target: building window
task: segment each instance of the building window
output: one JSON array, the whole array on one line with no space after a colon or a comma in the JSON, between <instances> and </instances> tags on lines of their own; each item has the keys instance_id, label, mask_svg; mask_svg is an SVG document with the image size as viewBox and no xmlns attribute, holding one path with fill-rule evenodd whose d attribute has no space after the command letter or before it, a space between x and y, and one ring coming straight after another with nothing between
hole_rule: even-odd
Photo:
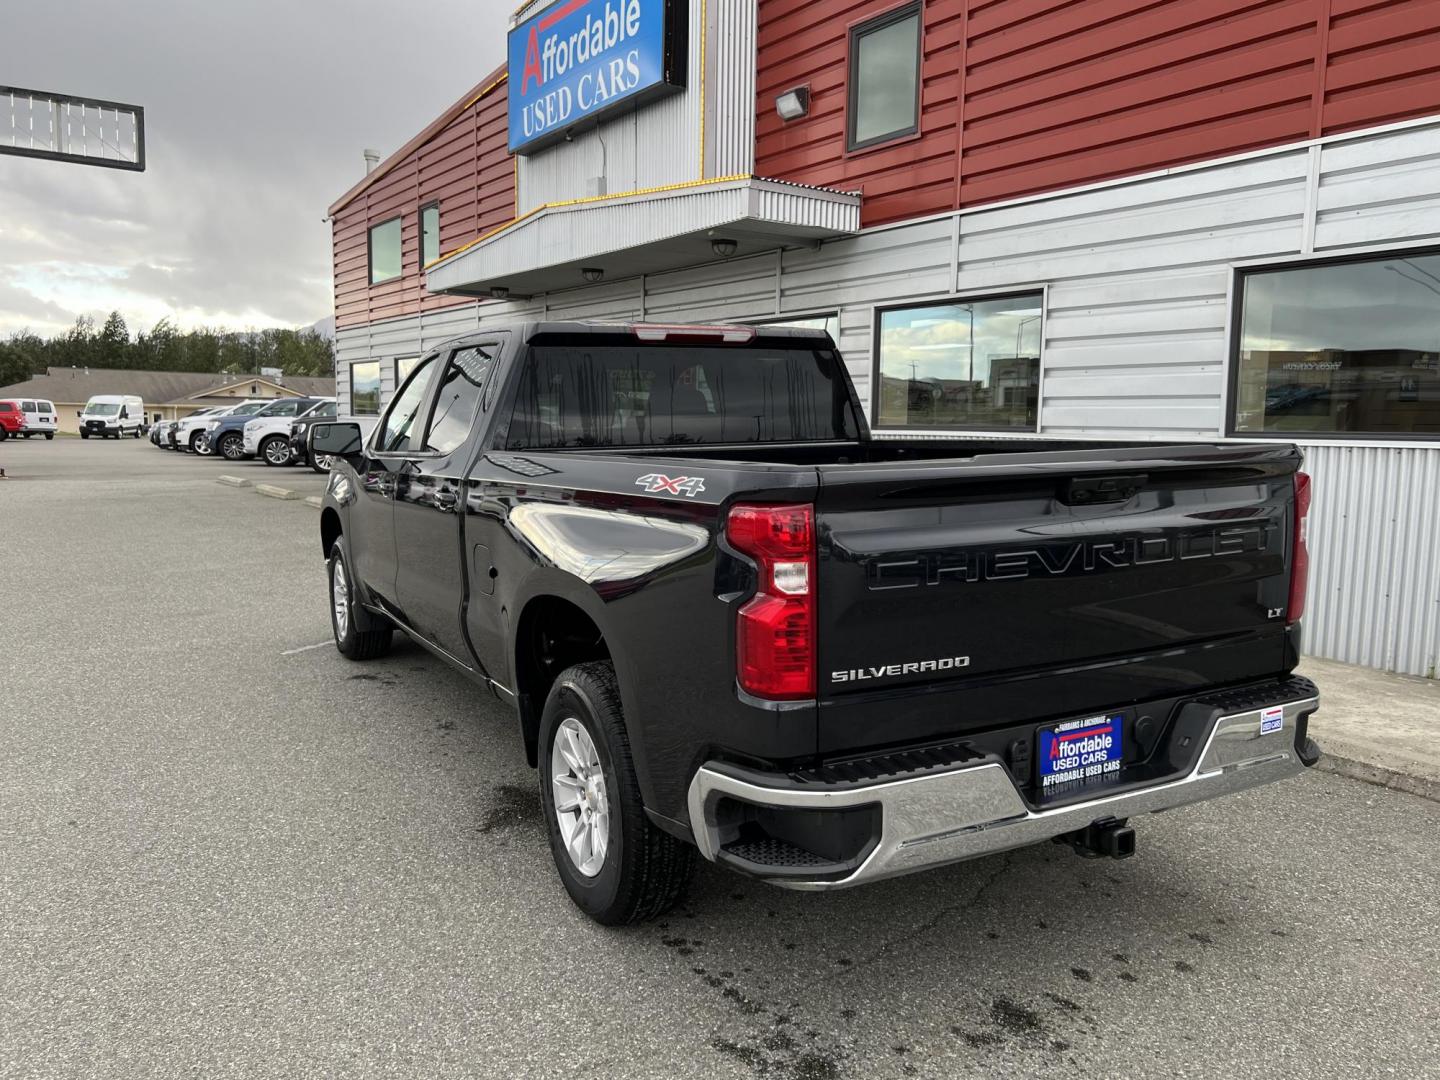
<instances>
[{"instance_id":1,"label":"building window","mask_svg":"<svg viewBox=\"0 0 1440 1080\"><path fill-rule=\"evenodd\" d=\"M1319 265L1243 272L1239 282L1238 369L1234 384L1233 434L1407 437L1440 436L1440 253L1395 255Z\"/></svg>"},{"instance_id":2,"label":"building window","mask_svg":"<svg viewBox=\"0 0 1440 1080\"><path fill-rule=\"evenodd\" d=\"M369 232L369 253L370 281L372 285L389 281L399 277L402 272L402 219L398 217L372 227Z\"/></svg>"},{"instance_id":3,"label":"building window","mask_svg":"<svg viewBox=\"0 0 1440 1080\"><path fill-rule=\"evenodd\" d=\"M380 365L378 361L352 363L350 371L350 387L351 413L355 415L378 415L380 406L381 382Z\"/></svg>"},{"instance_id":4,"label":"building window","mask_svg":"<svg viewBox=\"0 0 1440 1080\"><path fill-rule=\"evenodd\" d=\"M876 331L878 366L877 426L993 430L1035 430L1037 426L1041 343L1043 336L1043 295L1031 293L1009 297L881 310Z\"/></svg>"},{"instance_id":5,"label":"building window","mask_svg":"<svg viewBox=\"0 0 1440 1080\"><path fill-rule=\"evenodd\" d=\"M917 3L908 5L852 29L850 39L850 58L847 145L850 150L856 150L918 132L921 46L921 7Z\"/></svg>"},{"instance_id":6,"label":"building window","mask_svg":"<svg viewBox=\"0 0 1440 1080\"><path fill-rule=\"evenodd\" d=\"M396 357L395 364L395 385L399 386L403 384L419 363L420 356Z\"/></svg>"},{"instance_id":7,"label":"building window","mask_svg":"<svg viewBox=\"0 0 1440 1080\"><path fill-rule=\"evenodd\" d=\"M436 203L422 207L420 216L421 220L421 270L440 257L440 205Z\"/></svg>"}]
</instances>

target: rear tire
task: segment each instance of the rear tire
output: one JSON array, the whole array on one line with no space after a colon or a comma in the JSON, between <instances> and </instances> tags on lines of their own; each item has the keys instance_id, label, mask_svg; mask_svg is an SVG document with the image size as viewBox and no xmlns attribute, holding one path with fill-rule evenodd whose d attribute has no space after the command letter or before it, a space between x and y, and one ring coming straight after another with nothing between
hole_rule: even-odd
<instances>
[{"instance_id":1,"label":"rear tire","mask_svg":"<svg viewBox=\"0 0 1440 1080\"><path fill-rule=\"evenodd\" d=\"M331 470L333 463L333 457L329 455L318 455L310 460L310 468L315 472L321 474L328 474Z\"/></svg>"},{"instance_id":2,"label":"rear tire","mask_svg":"<svg viewBox=\"0 0 1440 1080\"><path fill-rule=\"evenodd\" d=\"M54 432L46 432L44 437L48 441L53 440L54 436Z\"/></svg>"},{"instance_id":3,"label":"rear tire","mask_svg":"<svg viewBox=\"0 0 1440 1080\"><path fill-rule=\"evenodd\" d=\"M693 872L695 848L657 828L646 816L633 763L614 666L609 661L579 664L560 674L547 700L541 722L539 753L541 801L553 855L562 883L577 906L601 925L616 926L649 920L668 910L685 891ZM572 850L577 835L580 863Z\"/></svg>"},{"instance_id":4,"label":"rear tire","mask_svg":"<svg viewBox=\"0 0 1440 1080\"><path fill-rule=\"evenodd\" d=\"M350 573L342 542L338 539L332 547L328 567L330 589L332 632L338 651L349 660L360 662L378 658L389 652L393 643L393 627L387 623L380 627L379 618L359 609L353 577ZM361 620L369 629L359 629Z\"/></svg>"}]
</instances>

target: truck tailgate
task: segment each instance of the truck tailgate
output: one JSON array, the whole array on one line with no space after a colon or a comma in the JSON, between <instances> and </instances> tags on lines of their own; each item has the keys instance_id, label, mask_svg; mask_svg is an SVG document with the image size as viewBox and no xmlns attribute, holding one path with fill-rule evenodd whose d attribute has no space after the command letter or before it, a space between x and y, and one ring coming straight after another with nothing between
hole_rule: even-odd
<instances>
[{"instance_id":1,"label":"truck tailgate","mask_svg":"<svg viewBox=\"0 0 1440 1080\"><path fill-rule=\"evenodd\" d=\"M1007 453L999 442L994 453L964 459L819 467L818 532L819 752L955 738L1025 722L1059 718L1277 674L1284 669L1293 481L1301 456L1290 446L1224 445Z\"/></svg>"}]
</instances>

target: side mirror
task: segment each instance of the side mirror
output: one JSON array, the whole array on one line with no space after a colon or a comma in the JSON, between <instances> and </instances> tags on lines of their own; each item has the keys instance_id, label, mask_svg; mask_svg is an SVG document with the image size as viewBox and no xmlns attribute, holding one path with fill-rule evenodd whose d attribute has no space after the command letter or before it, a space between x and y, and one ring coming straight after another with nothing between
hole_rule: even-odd
<instances>
[{"instance_id":1,"label":"side mirror","mask_svg":"<svg viewBox=\"0 0 1440 1080\"><path fill-rule=\"evenodd\" d=\"M75 415L78 419L79 418L83 416L83 412L81 411L77 411Z\"/></svg>"},{"instance_id":2,"label":"side mirror","mask_svg":"<svg viewBox=\"0 0 1440 1080\"><path fill-rule=\"evenodd\" d=\"M341 457L352 457L361 453L363 442L363 434L359 425L354 423L328 423L313 425L308 436L309 447L312 457L319 454Z\"/></svg>"}]
</instances>

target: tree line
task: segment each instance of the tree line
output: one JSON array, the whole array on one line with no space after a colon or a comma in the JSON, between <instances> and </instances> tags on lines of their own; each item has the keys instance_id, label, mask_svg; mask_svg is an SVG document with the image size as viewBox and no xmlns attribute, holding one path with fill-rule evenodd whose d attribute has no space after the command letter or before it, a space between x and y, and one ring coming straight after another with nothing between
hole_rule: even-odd
<instances>
[{"instance_id":1,"label":"tree line","mask_svg":"<svg viewBox=\"0 0 1440 1080\"><path fill-rule=\"evenodd\" d=\"M132 337L122 316L113 311L97 331L93 320L82 316L66 333L47 339L27 331L13 333L7 341L0 341L0 386L13 385L45 372L48 367L65 367L234 374L258 374L262 368L276 368L291 376L331 376L334 372L334 344L312 329L290 330L233 331L210 328L181 330L164 318L148 332L139 332Z\"/></svg>"}]
</instances>

